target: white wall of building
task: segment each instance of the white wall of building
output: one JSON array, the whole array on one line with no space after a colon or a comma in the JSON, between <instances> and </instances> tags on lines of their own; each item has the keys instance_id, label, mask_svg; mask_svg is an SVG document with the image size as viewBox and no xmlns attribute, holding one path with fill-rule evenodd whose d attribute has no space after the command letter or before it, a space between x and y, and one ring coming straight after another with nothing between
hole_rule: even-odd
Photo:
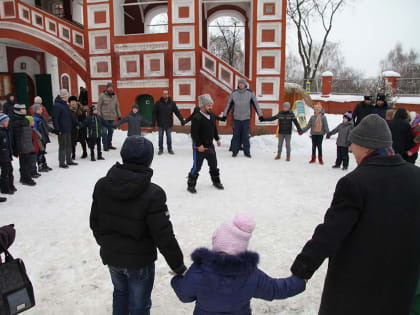
<instances>
[{"instance_id":1,"label":"white wall of building","mask_svg":"<svg viewBox=\"0 0 420 315\"><path fill-rule=\"evenodd\" d=\"M57 57L54 56L48 53L45 53L46 71L47 74L48 72L51 76L52 90L53 100L59 93L60 87L58 66Z\"/></svg>"},{"instance_id":2,"label":"white wall of building","mask_svg":"<svg viewBox=\"0 0 420 315\"><path fill-rule=\"evenodd\" d=\"M7 57L6 44L0 43L0 72L8 72L8 66Z\"/></svg>"},{"instance_id":3,"label":"white wall of building","mask_svg":"<svg viewBox=\"0 0 420 315\"><path fill-rule=\"evenodd\" d=\"M124 14L124 9L122 5L124 2L124 0L115 0L113 1L114 21L114 34L117 35L124 35L125 33Z\"/></svg>"},{"instance_id":4,"label":"white wall of building","mask_svg":"<svg viewBox=\"0 0 420 315\"><path fill-rule=\"evenodd\" d=\"M74 21L82 25L84 24L83 17L83 0L73 0L72 3L72 17Z\"/></svg>"}]
</instances>

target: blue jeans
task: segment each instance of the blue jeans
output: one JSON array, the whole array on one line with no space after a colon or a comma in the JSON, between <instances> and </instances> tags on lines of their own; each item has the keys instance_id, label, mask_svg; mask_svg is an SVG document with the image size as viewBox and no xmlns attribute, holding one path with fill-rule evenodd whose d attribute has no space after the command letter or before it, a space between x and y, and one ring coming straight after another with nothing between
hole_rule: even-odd
<instances>
[{"instance_id":1,"label":"blue jeans","mask_svg":"<svg viewBox=\"0 0 420 315\"><path fill-rule=\"evenodd\" d=\"M112 282L114 287L113 298L113 315L149 315L152 304L151 297L151 293L154 285L155 267L154 263L140 269L131 269L108 266L110 271Z\"/></svg>"},{"instance_id":2,"label":"blue jeans","mask_svg":"<svg viewBox=\"0 0 420 315\"><path fill-rule=\"evenodd\" d=\"M234 120L234 127L232 143L232 153L236 155L239 151L242 144L243 150L245 154L250 154L250 143L249 138L250 124L250 120L238 121L240 120Z\"/></svg>"},{"instance_id":3,"label":"blue jeans","mask_svg":"<svg viewBox=\"0 0 420 315\"><path fill-rule=\"evenodd\" d=\"M113 127L109 127L103 126L102 129L102 141L104 149L109 147L112 146L112 141L114 129ZM107 124L111 126L114 124L114 120L106 120Z\"/></svg>"},{"instance_id":4,"label":"blue jeans","mask_svg":"<svg viewBox=\"0 0 420 315\"><path fill-rule=\"evenodd\" d=\"M168 150L172 150L172 145L171 132L172 128L163 128L159 127L158 129L159 133L159 150L163 150L163 141L164 133L166 133L166 138Z\"/></svg>"}]
</instances>

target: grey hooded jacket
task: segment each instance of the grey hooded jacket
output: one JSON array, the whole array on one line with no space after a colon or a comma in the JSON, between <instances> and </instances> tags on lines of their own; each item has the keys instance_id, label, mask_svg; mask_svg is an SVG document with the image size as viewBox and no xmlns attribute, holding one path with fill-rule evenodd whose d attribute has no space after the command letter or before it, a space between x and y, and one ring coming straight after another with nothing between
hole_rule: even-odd
<instances>
[{"instance_id":1,"label":"grey hooded jacket","mask_svg":"<svg viewBox=\"0 0 420 315\"><path fill-rule=\"evenodd\" d=\"M243 89L235 89L231 94L228 102L223 114L224 118L228 115L230 110L233 109L233 119L242 121L251 119L252 111L252 106L254 107L257 113L258 117L264 116L263 115L255 95L252 90L249 90L245 80L240 80L239 83L245 83L246 87Z\"/></svg>"},{"instance_id":2,"label":"grey hooded jacket","mask_svg":"<svg viewBox=\"0 0 420 315\"><path fill-rule=\"evenodd\" d=\"M152 127L152 122L147 120L142 116L138 113L135 114L132 110L128 115L119 121L116 125L118 128L121 124L125 123L128 123L128 129L127 136L137 135L141 135L141 127L143 126Z\"/></svg>"},{"instance_id":3,"label":"grey hooded jacket","mask_svg":"<svg viewBox=\"0 0 420 315\"><path fill-rule=\"evenodd\" d=\"M349 141L351 131L354 127L353 121L348 121L350 122L344 122L340 124L334 129L327 134L328 137L337 133L338 133L337 144L337 146L342 147L349 147L351 143L350 139Z\"/></svg>"}]
</instances>

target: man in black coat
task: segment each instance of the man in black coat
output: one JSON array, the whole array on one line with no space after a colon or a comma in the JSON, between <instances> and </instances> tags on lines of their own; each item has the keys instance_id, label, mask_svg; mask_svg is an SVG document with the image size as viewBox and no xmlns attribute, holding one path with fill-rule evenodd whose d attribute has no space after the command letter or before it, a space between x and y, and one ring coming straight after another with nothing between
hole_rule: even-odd
<instances>
[{"instance_id":1,"label":"man in black coat","mask_svg":"<svg viewBox=\"0 0 420 315\"><path fill-rule=\"evenodd\" d=\"M357 168L338 182L332 203L325 216L324 222L317 227L312 237L297 257L291 268L293 274L304 279L310 279L326 258L330 258L319 313L321 315L408 315L412 306L420 270L420 199L417 191L420 186L420 169L405 162L400 156L393 153L391 132L385 121L377 115L369 115L350 133L351 149L358 164Z\"/></svg>"},{"instance_id":2,"label":"man in black coat","mask_svg":"<svg viewBox=\"0 0 420 315\"><path fill-rule=\"evenodd\" d=\"M157 247L175 274L183 274L186 270L183 260L183 255L174 234L166 202L166 195L162 188L151 182L153 171L150 167L153 159L154 151L153 145L150 141L143 137L136 135L126 138L121 150L122 164L117 163L108 171L107 175L99 180L95 187L90 217L90 226L97 242L100 246L100 253L103 263L109 267L114 288L113 314L148 314L151 306L151 292L153 287L155 263L157 257Z\"/></svg>"},{"instance_id":3,"label":"man in black coat","mask_svg":"<svg viewBox=\"0 0 420 315\"><path fill-rule=\"evenodd\" d=\"M362 103L357 104L353 112L353 117L354 125L356 126L361 122L363 118L373 113L374 108L372 104L372 96L370 95L365 95L364 97L364 101L360 102Z\"/></svg>"},{"instance_id":4,"label":"man in black coat","mask_svg":"<svg viewBox=\"0 0 420 315\"><path fill-rule=\"evenodd\" d=\"M72 114L69 107L67 102L69 97L67 89L60 90L60 95L57 96L55 100L52 118L55 131L58 135L59 153L58 151L59 159L59 168L67 168L71 165L76 165L79 163L75 163L72 158L72 140L71 136L73 125L78 123L75 118Z\"/></svg>"},{"instance_id":5,"label":"man in black coat","mask_svg":"<svg viewBox=\"0 0 420 315\"><path fill-rule=\"evenodd\" d=\"M12 141L10 132L9 127L9 117L5 114L1 113L0 116L0 167L1 171L0 180L0 189L2 194L14 194L16 190L14 186L13 168L12 163L13 156Z\"/></svg>"},{"instance_id":6,"label":"man in black coat","mask_svg":"<svg viewBox=\"0 0 420 315\"><path fill-rule=\"evenodd\" d=\"M408 115L407 111L403 108L399 108L396 112L393 120L389 122L389 126L392 134L393 142L393 148L395 152L401 155L404 160L408 161L409 158L407 152L412 147L413 141L413 135L411 127L408 121Z\"/></svg>"},{"instance_id":7,"label":"man in black coat","mask_svg":"<svg viewBox=\"0 0 420 315\"><path fill-rule=\"evenodd\" d=\"M192 193L196 193L196 185L200 170L205 159L206 159L209 165L211 178L214 186L218 189L222 190L224 188L220 180L220 173L217 164L217 158L215 148L212 141L215 140L220 148L221 144L217 129L215 116L212 111L213 101L209 94L205 94L200 96L199 97L199 103L200 111L193 116L191 130L191 135L193 142L193 155L194 163L188 177L188 191Z\"/></svg>"},{"instance_id":8,"label":"man in black coat","mask_svg":"<svg viewBox=\"0 0 420 315\"><path fill-rule=\"evenodd\" d=\"M88 92L86 88L82 87L80 87L80 91L78 100L80 104L82 104L84 106L88 106Z\"/></svg>"},{"instance_id":9,"label":"man in black coat","mask_svg":"<svg viewBox=\"0 0 420 315\"><path fill-rule=\"evenodd\" d=\"M173 125L173 113L177 116L183 126L185 123L183 117L180 112L178 108L169 96L169 90L164 90L161 98L155 103L153 111L153 118L152 125L155 126L156 122L158 127L159 135L159 155L163 154L163 141L164 133L166 133L167 145L168 149L168 153L173 154L171 133Z\"/></svg>"},{"instance_id":10,"label":"man in black coat","mask_svg":"<svg viewBox=\"0 0 420 315\"><path fill-rule=\"evenodd\" d=\"M10 93L6 95L6 101L3 105L3 113L7 115L11 118L13 115L15 102L15 98L14 94Z\"/></svg>"}]
</instances>

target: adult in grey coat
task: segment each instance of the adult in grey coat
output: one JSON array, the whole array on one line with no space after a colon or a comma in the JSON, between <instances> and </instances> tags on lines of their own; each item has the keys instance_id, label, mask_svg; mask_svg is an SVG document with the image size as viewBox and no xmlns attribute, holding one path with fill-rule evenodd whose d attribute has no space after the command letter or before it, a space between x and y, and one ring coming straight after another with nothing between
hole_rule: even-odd
<instances>
[{"instance_id":1,"label":"adult in grey coat","mask_svg":"<svg viewBox=\"0 0 420 315\"><path fill-rule=\"evenodd\" d=\"M144 118L144 117L140 115L139 110L139 106L135 103L132 108L132 110L127 116L123 118L117 123L116 127L119 127L121 124L128 123L128 129L127 136L131 136L136 135L141 136L141 127L143 126L147 126L152 127L152 122L145 119Z\"/></svg>"},{"instance_id":2,"label":"adult in grey coat","mask_svg":"<svg viewBox=\"0 0 420 315\"><path fill-rule=\"evenodd\" d=\"M252 108L253 106L261 122L264 118L256 97L253 91L247 87L247 82L243 79L238 80L238 88L234 90L231 94L223 114L223 120L225 120L230 111L233 110L232 114L234 122L234 127L232 143L232 149L233 157L236 157L242 144L245 156L251 157L250 150L249 134L250 128L250 122L252 115Z\"/></svg>"},{"instance_id":3,"label":"adult in grey coat","mask_svg":"<svg viewBox=\"0 0 420 315\"><path fill-rule=\"evenodd\" d=\"M112 83L108 83L106 89L99 97L97 108L101 117L107 122L109 126L114 126L116 116L121 121L121 115L119 103L117 95L114 92ZM102 128L102 139L104 151L108 151L110 149L115 150L116 148L112 146L113 128L104 126Z\"/></svg>"},{"instance_id":4,"label":"adult in grey coat","mask_svg":"<svg viewBox=\"0 0 420 315\"><path fill-rule=\"evenodd\" d=\"M306 132L310 129L311 136L312 140L312 157L309 163L315 163L316 157L316 149L318 149L318 156L319 162L322 166L323 162L322 145L324 135L329 132L328 122L323 112L322 104L316 104L314 107L314 115L310 119L306 127L302 129L302 134Z\"/></svg>"}]
</instances>

